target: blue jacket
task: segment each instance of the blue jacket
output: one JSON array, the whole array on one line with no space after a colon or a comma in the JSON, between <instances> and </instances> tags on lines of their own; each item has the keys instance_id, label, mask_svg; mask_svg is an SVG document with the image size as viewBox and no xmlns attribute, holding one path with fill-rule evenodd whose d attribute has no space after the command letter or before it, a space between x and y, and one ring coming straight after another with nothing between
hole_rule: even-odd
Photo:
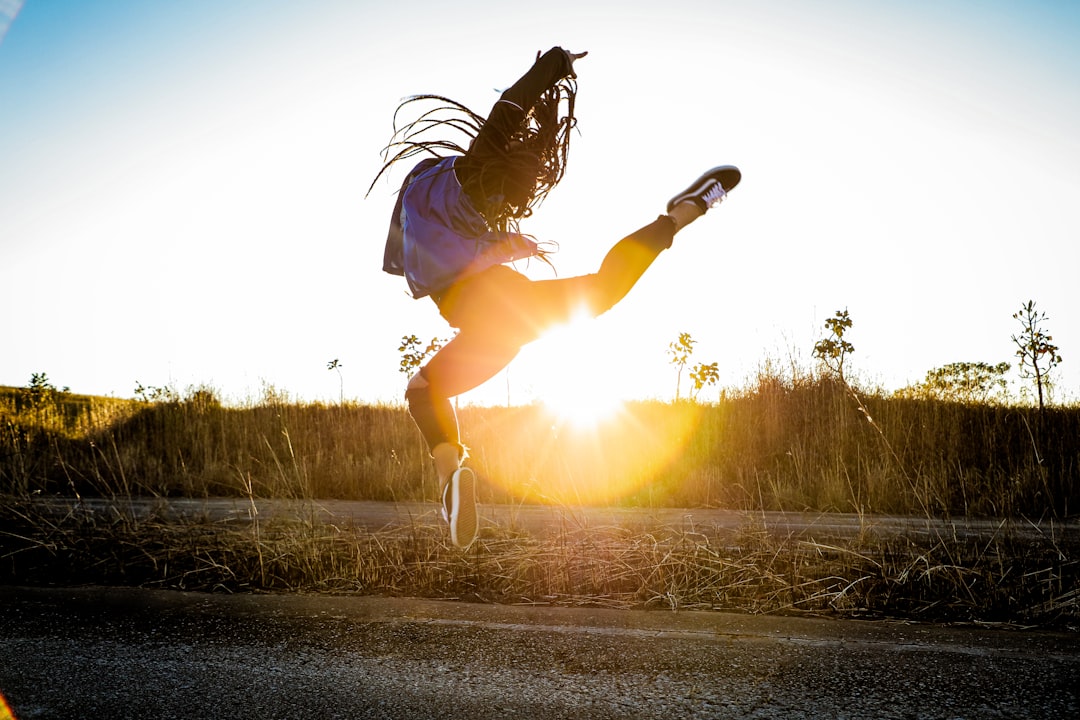
<instances>
[{"instance_id":1,"label":"blue jacket","mask_svg":"<svg viewBox=\"0 0 1080 720\"><path fill-rule=\"evenodd\" d=\"M444 158L428 158L417 164L405 179L392 217L384 254L384 271L405 277L414 297L419 298L442 291L463 278L490 267L537 255L537 243L520 233L490 231L484 219L464 193L454 171L455 156Z\"/></svg>"}]
</instances>

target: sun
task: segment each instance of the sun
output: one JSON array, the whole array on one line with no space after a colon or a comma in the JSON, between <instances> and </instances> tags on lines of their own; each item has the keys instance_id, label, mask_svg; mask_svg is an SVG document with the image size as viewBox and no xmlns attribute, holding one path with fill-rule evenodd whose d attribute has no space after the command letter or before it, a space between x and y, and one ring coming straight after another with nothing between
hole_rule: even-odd
<instances>
[{"instance_id":1,"label":"sun","mask_svg":"<svg viewBox=\"0 0 1080 720\"><path fill-rule=\"evenodd\" d=\"M562 386L548 390L540 401L559 423L579 429L590 429L618 414L623 407L625 401L610 389L598 390L595 386L585 387L586 382L567 383Z\"/></svg>"},{"instance_id":2,"label":"sun","mask_svg":"<svg viewBox=\"0 0 1080 720\"><path fill-rule=\"evenodd\" d=\"M522 368L528 376L531 396L551 413L557 422L581 429L591 428L619 413L625 403L626 382L617 370L622 366L613 356L612 348L597 332L597 320L581 310L568 323L555 327L525 349Z\"/></svg>"}]
</instances>

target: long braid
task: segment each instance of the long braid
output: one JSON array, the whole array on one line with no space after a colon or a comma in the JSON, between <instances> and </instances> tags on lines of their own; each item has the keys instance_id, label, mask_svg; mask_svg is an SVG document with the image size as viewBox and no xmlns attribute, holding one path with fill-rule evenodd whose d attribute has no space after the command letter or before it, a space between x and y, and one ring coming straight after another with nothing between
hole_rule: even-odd
<instances>
[{"instance_id":1,"label":"long braid","mask_svg":"<svg viewBox=\"0 0 1080 720\"><path fill-rule=\"evenodd\" d=\"M440 159L448 154L465 154L465 148L452 140L446 139L431 140L418 137L429 132L449 129L463 134L471 141L478 133L485 119L462 104L440 95L425 94L405 98L395 111L393 119L394 131L390 141L381 153L385 161L366 192L370 194L376 183L396 163L424 153ZM406 107L414 103L433 101L444 104L425 111L416 118L402 126L398 126L399 116Z\"/></svg>"}]
</instances>

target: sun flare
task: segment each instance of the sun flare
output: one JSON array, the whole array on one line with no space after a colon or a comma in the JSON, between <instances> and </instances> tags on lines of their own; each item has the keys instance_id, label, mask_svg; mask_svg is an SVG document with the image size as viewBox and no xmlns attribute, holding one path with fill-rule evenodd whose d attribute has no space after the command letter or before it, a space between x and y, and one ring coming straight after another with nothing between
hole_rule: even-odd
<instances>
[{"instance_id":1,"label":"sun flare","mask_svg":"<svg viewBox=\"0 0 1080 720\"><path fill-rule=\"evenodd\" d=\"M623 357L628 345L623 330L579 312L570 322L553 329L523 349L507 376L507 407L502 415L473 436L475 444L518 448L512 455L490 457L487 476L517 497L558 505L586 505L611 503L647 491L653 484L672 482L671 468L695 436L699 405L641 400L637 392L641 379Z\"/></svg>"},{"instance_id":2,"label":"sun flare","mask_svg":"<svg viewBox=\"0 0 1080 720\"><path fill-rule=\"evenodd\" d=\"M555 417L558 422L580 429L592 428L615 415L623 406L623 400L610 393L591 394L591 388L576 392L570 385L547 393L540 401Z\"/></svg>"},{"instance_id":3,"label":"sun flare","mask_svg":"<svg viewBox=\"0 0 1080 720\"><path fill-rule=\"evenodd\" d=\"M576 314L570 322L552 329L528 348L527 364L531 382L531 393L535 400L543 405L559 423L568 424L579 429L591 428L617 414L624 404L626 388L611 358L611 347L603 347L603 341L597 337L595 319L583 311Z\"/></svg>"}]
</instances>

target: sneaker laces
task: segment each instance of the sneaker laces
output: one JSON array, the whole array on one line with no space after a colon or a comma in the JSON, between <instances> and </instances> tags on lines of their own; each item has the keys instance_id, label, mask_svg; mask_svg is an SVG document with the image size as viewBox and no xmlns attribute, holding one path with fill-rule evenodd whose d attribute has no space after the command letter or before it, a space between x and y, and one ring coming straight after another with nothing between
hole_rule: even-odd
<instances>
[{"instance_id":1,"label":"sneaker laces","mask_svg":"<svg viewBox=\"0 0 1080 720\"><path fill-rule=\"evenodd\" d=\"M707 209L714 208L722 202L726 196L726 192L721 183L717 182L701 197Z\"/></svg>"}]
</instances>

